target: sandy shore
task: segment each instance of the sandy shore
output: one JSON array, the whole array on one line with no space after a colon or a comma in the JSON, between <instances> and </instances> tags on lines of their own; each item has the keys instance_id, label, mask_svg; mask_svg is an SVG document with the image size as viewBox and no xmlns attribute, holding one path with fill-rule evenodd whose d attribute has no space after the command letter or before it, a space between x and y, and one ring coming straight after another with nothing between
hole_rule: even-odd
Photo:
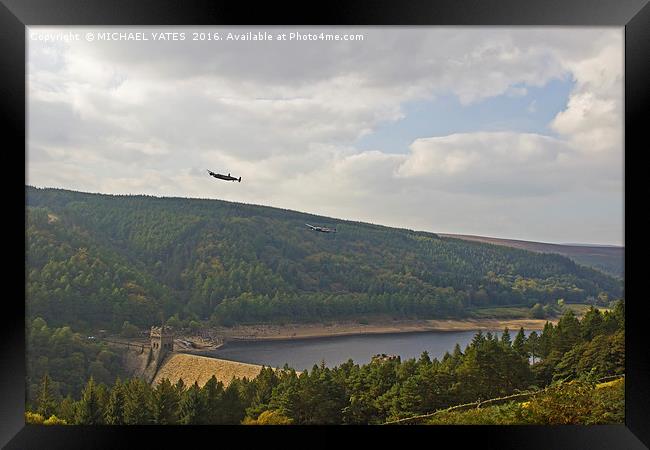
<instances>
[{"instance_id":1,"label":"sandy shore","mask_svg":"<svg viewBox=\"0 0 650 450\"><path fill-rule=\"evenodd\" d=\"M343 322L327 324L245 325L236 326L231 328L221 328L214 330L227 339L246 340L280 340L314 338L337 336L373 334L401 333L435 331L472 331L476 330L493 331L501 331L506 327L516 332L521 326L528 330L542 330L547 320L539 319L475 319L451 320L411 320L387 321L364 324L353 322ZM548 320L554 323L558 320Z\"/></svg>"}]
</instances>

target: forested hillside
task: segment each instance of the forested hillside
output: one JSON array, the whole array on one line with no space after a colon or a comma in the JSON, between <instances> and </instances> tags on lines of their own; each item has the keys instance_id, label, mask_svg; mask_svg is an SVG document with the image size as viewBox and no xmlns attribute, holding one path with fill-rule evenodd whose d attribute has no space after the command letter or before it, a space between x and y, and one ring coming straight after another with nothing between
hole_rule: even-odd
<instances>
[{"instance_id":1,"label":"forested hillside","mask_svg":"<svg viewBox=\"0 0 650 450\"><path fill-rule=\"evenodd\" d=\"M205 319L224 325L249 322L321 320L371 314L426 318L461 317L473 306L552 304L561 298L568 302L605 302L623 295L622 281L578 264L560 255L540 254L513 248L440 237L435 234L322 217L288 210L213 200L89 194L63 190L27 187L27 307L30 318L41 317L51 326L120 328L125 321L144 327L160 320L160 316ZM305 222L338 228L336 234L316 233L305 227Z\"/></svg>"},{"instance_id":2,"label":"forested hillside","mask_svg":"<svg viewBox=\"0 0 650 450\"><path fill-rule=\"evenodd\" d=\"M578 263L584 265L598 269L606 273L622 278L624 274L624 248L615 246L558 244L535 242L510 239L504 239L480 236L466 235L442 234L441 236L457 238L472 241L489 243L517 248L543 253L557 253L568 257Z\"/></svg>"}]
</instances>

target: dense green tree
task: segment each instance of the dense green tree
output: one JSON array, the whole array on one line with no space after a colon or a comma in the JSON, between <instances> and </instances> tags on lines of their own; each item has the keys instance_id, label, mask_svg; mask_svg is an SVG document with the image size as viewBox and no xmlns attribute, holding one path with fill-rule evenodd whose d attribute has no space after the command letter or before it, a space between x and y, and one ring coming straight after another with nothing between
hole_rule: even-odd
<instances>
[{"instance_id":1,"label":"dense green tree","mask_svg":"<svg viewBox=\"0 0 650 450\"><path fill-rule=\"evenodd\" d=\"M558 364L562 359L563 355L560 351L552 349L548 354L548 355L535 364L532 368L534 373L535 383L538 386L544 386L550 384L553 380L555 369Z\"/></svg>"},{"instance_id":2,"label":"dense green tree","mask_svg":"<svg viewBox=\"0 0 650 450\"><path fill-rule=\"evenodd\" d=\"M222 406L223 410L221 416L224 424L239 424L245 416L246 405L243 400L240 394L240 390L244 387L245 382L239 379L233 379L224 390L222 397Z\"/></svg>"},{"instance_id":3,"label":"dense green tree","mask_svg":"<svg viewBox=\"0 0 650 450\"><path fill-rule=\"evenodd\" d=\"M319 367L315 366L310 377L304 378L304 392L302 400L301 423L310 424L330 424L341 423L342 411L346 404L347 399L344 388L333 379L331 370L323 365Z\"/></svg>"},{"instance_id":4,"label":"dense green tree","mask_svg":"<svg viewBox=\"0 0 650 450\"><path fill-rule=\"evenodd\" d=\"M528 357L529 352L526 348L526 343L527 339L523 327L520 328L513 342L512 347L514 351L518 354L523 357Z\"/></svg>"},{"instance_id":5,"label":"dense green tree","mask_svg":"<svg viewBox=\"0 0 650 450\"><path fill-rule=\"evenodd\" d=\"M76 403L72 397L68 394L61 402L58 407L58 415L61 419L66 421L66 423L71 424L75 423L76 409Z\"/></svg>"},{"instance_id":6,"label":"dense green tree","mask_svg":"<svg viewBox=\"0 0 650 450\"><path fill-rule=\"evenodd\" d=\"M486 399L508 394L515 389L522 389L528 386L531 380L531 375L528 361L522 358L510 347L504 347L495 339L488 334L485 339L475 339L465 352L463 361L457 370L459 383L456 389L465 399L480 398Z\"/></svg>"},{"instance_id":7,"label":"dense green tree","mask_svg":"<svg viewBox=\"0 0 650 450\"><path fill-rule=\"evenodd\" d=\"M45 418L49 417L57 412L57 402L55 397L52 392L51 380L47 373L43 377L41 383L37 400L37 412Z\"/></svg>"},{"instance_id":8,"label":"dense green tree","mask_svg":"<svg viewBox=\"0 0 650 450\"><path fill-rule=\"evenodd\" d=\"M552 323L546 322L542 332L539 338L539 356L542 358L546 358L552 349L553 341L554 341L555 329Z\"/></svg>"},{"instance_id":9,"label":"dense green tree","mask_svg":"<svg viewBox=\"0 0 650 450\"><path fill-rule=\"evenodd\" d=\"M280 382L275 370L270 367L263 367L258 376L253 381L255 388L255 393L252 399L252 404L246 411L247 415L256 417L264 410L268 409L268 404L272 396L273 390Z\"/></svg>"},{"instance_id":10,"label":"dense green tree","mask_svg":"<svg viewBox=\"0 0 650 450\"><path fill-rule=\"evenodd\" d=\"M586 340L590 340L602 331L603 323L603 319L602 315L599 310L591 306L589 310L585 314L582 318L580 322L580 333L581 339Z\"/></svg>"},{"instance_id":11,"label":"dense green tree","mask_svg":"<svg viewBox=\"0 0 650 450\"><path fill-rule=\"evenodd\" d=\"M173 425L178 423L178 413L179 397L177 391L168 379L163 379L155 388L153 392L153 397L152 414L154 423L161 425Z\"/></svg>"},{"instance_id":12,"label":"dense green tree","mask_svg":"<svg viewBox=\"0 0 650 450\"><path fill-rule=\"evenodd\" d=\"M185 391L180 401L179 419L181 424L203 424L205 421L205 408L204 399L200 391L198 384L196 382Z\"/></svg>"},{"instance_id":13,"label":"dense green tree","mask_svg":"<svg viewBox=\"0 0 650 450\"><path fill-rule=\"evenodd\" d=\"M133 425L134 424L140 425L151 424L153 420L152 407L152 393L151 388L143 379L136 378L125 384L124 420L125 424Z\"/></svg>"},{"instance_id":14,"label":"dense green tree","mask_svg":"<svg viewBox=\"0 0 650 450\"><path fill-rule=\"evenodd\" d=\"M512 345L512 343L508 328L506 327L503 332L501 337L501 341L502 345L509 347L513 346Z\"/></svg>"},{"instance_id":15,"label":"dense green tree","mask_svg":"<svg viewBox=\"0 0 650 450\"><path fill-rule=\"evenodd\" d=\"M139 331L137 327L133 325L128 321L124 321L123 325L122 326L120 334L124 337L137 337L139 333Z\"/></svg>"},{"instance_id":16,"label":"dense green tree","mask_svg":"<svg viewBox=\"0 0 650 450\"><path fill-rule=\"evenodd\" d=\"M531 309L531 310L530 314L532 318L537 319L543 319L547 317L546 311L544 309L542 304L538 303L536 303Z\"/></svg>"},{"instance_id":17,"label":"dense green tree","mask_svg":"<svg viewBox=\"0 0 650 450\"><path fill-rule=\"evenodd\" d=\"M222 403L224 390L223 383L217 380L214 374L201 389L201 394L202 394L205 407L206 423L211 424L219 424L224 423L223 410Z\"/></svg>"},{"instance_id":18,"label":"dense green tree","mask_svg":"<svg viewBox=\"0 0 650 450\"><path fill-rule=\"evenodd\" d=\"M578 377L582 374L588 374L593 377L601 377L620 374L624 372L625 345L624 334L620 332L612 335L599 335L590 340L577 345L563 355L562 359L558 362L554 370L553 378L556 380L565 380Z\"/></svg>"},{"instance_id":19,"label":"dense green tree","mask_svg":"<svg viewBox=\"0 0 650 450\"><path fill-rule=\"evenodd\" d=\"M524 348L524 355L532 357L532 363L535 364L535 359L540 356L540 339L536 331L532 331L525 341Z\"/></svg>"},{"instance_id":20,"label":"dense green tree","mask_svg":"<svg viewBox=\"0 0 650 450\"><path fill-rule=\"evenodd\" d=\"M37 403L43 377L47 374L50 392L54 397L73 395L78 396L90 376L97 382L110 383L118 376L123 374L120 358L116 352L108 349L106 345L83 338L79 333L75 333L68 327L50 328L42 318L37 318L28 323L26 342L27 346L26 356L27 362L27 404ZM96 378L97 374L102 375L101 379Z\"/></svg>"},{"instance_id":21,"label":"dense green tree","mask_svg":"<svg viewBox=\"0 0 650 450\"><path fill-rule=\"evenodd\" d=\"M563 314L555 328L555 332L553 336L553 347L562 353L568 350L581 340L581 336L580 325L579 321L570 309Z\"/></svg>"},{"instance_id":22,"label":"dense green tree","mask_svg":"<svg viewBox=\"0 0 650 450\"><path fill-rule=\"evenodd\" d=\"M625 304L623 298L622 300L617 301L613 311L613 315L616 320L619 329L624 330L625 328Z\"/></svg>"},{"instance_id":23,"label":"dense green tree","mask_svg":"<svg viewBox=\"0 0 650 450\"><path fill-rule=\"evenodd\" d=\"M98 425L103 423L102 410L102 406L99 399L97 391L97 387L92 377L88 381L81 395L81 398L76 407L75 423L81 425Z\"/></svg>"},{"instance_id":24,"label":"dense green tree","mask_svg":"<svg viewBox=\"0 0 650 450\"><path fill-rule=\"evenodd\" d=\"M105 423L109 425L122 425L126 423L124 419L125 399L125 388L119 378L118 378L110 391L109 398L105 409L104 416Z\"/></svg>"}]
</instances>

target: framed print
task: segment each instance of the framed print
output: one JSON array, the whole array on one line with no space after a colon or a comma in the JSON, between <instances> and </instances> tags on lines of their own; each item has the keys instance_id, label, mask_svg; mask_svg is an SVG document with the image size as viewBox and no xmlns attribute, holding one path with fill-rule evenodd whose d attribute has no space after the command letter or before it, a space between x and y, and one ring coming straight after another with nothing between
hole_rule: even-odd
<instances>
[{"instance_id":1,"label":"framed print","mask_svg":"<svg viewBox=\"0 0 650 450\"><path fill-rule=\"evenodd\" d=\"M156 446L198 439L283 439L297 432L300 438L378 439L445 438L499 448L648 448L648 344L639 294L641 271L629 249L635 202L627 201L634 179L647 117L648 36L650 9L645 1L549 2L332 2L307 11L269 3L256 8L228 3L30 1L2 1L3 119L16 143L7 147L6 173L17 176L24 162L22 197L9 196L25 219L24 290L14 289L11 275L3 342L3 444L8 448L112 448L130 445L137 436Z\"/></svg>"}]
</instances>

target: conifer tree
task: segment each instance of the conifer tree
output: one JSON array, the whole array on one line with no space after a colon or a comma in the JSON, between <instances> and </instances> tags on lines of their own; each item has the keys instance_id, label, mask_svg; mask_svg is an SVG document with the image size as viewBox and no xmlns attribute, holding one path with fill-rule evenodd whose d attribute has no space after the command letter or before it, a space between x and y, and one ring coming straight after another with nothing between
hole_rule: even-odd
<instances>
[{"instance_id":1,"label":"conifer tree","mask_svg":"<svg viewBox=\"0 0 650 450\"><path fill-rule=\"evenodd\" d=\"M179 397L175 388L168 379L163 379L156 387L153 393L153 422L160 425L170 425L178 423L178 419Z\"/></svg>"},{"instance_id":2,"label":"conifer tree","mask_svg":"<svg viewBox=\"0 0 650 450\"><path fill-rule=\"evenodd\" d=\"M100 408L103 414L105 407L108 402L110 392L107 386L103 383L97 383L96 386L97 397Z\"/></svg>"},{"instance_id":3,"label":"conifer tree","mask_svg":"<svg viewBox=\"0 0 650 450\"><path fill-rule=\"evenodd\" d=\"M580 335L583 340L590 341L591 339L602 331L603 323L603 317L599 310L594 308L593 304L585 314L580 321Z\"/></svg>"},{"instance_id":4,"label":"conifer tree","mask_svg":"<svg viewBox=\"0 0 650 450\"><path fill-rule=\"evenodd\" d=\"M124 416L125 400L125 387L118 378L110 391L110 393L104 415L105 423L109 425L121 425L125 424Z\"/></svg>"},{"instance_id":5,"label":"conifer tree","mask_svg":"<svg viewBox=\"0 0 650 450\"><path fill-rule=\"evenodd\" d=\"M519 355L523 357L527 357L527 352L525 347L526 345L526 338L524 328L521 326L518 332L512 345L513 350Z\"/></svg>"},{"instance_id":6,"label":"conifer tree","mask_svg":"<svg viewBox=\"0 0 650 450\"><path fill-rule=\"evenodd\" d=\"M423 365L427 365L427 366L431 364L431 360L428 352L426 351L427 350L423 351L418 361L418 364ZM459 349L460 351L460 346Z\"/></svg>"},{"instance_id":7,"label":"conifer tree","mask_svg":"<svg viewBox=\"0 0 650 450\"><path fill-rule=\"evenodd\" d=\"M570 349L581 340L580 335L580 323L571 310L567 310L562 316L558 322L552 342L553 348L561 353L568 351Z\"/></svg>"},{"instance_id":8,"label":"conifer tree","mask_svg":"<svg viewBox=\"0 0 650 450\"><path fill-rule=\"evenodd\" d=\"M208 424L218 424L222 423L222 414L221 401L223 393L223 384L217 380L214 374L201 389L201 393L204 401L206 418L205 422Z\"/></svg>"},{"instance_id":9,"label":"conifer tree","mask_svg":"<svg viewBox=\"0 0 650 450\"><path fill-rule=\"evenodd\" d=\"M184 392L185 392L186 388L186 387L182 378L179 378L179 379L175 385L174 386L176 391L179 398L179 400Z\"/></svg>"},{"instance_id":10,"label":"conifer tree","mask_svg":"<svg viewBox=\"0 0 650 450\"><path fill-rule=\"evenodd\" d=\"M460 344L456 343L454 347L453 353L452 356L453 360L459 363L463 355L463 353L461 349Z\"/></svg>"},{"instance_id":11,"label":"conifer tree","mask_svg":"<svg viewBox=\"0 0 650 450\"><path fill-rule=\"evenodd\" d=\"M73 424L75 420L76 408L76 403L70 395L67 395L61 402L58 408L58 416L69 424Z\"/></svg>"},{"instance_id":12,"label":"conifer tree","mask_svg":"<svg viewBox=\"0 0 650 450\"><path fill-rule=\"evenodd\" d=\"M224 414L223 423L228 424L239 424L244 417L245 413L245 406L243 403L239 392L240 388L241 380L233 378L229 384L224 390L222 397L222 402Z\"/></svg>"},{"instance_id":13,"label":"conifer tree","mask_svg":"<svg viewBox=\"0 0 650 450\"><path fill-rule=\"evenodd\" d=\"M472 339L471 344L474 347L478 346L481 343L485 341L485 339L486 339L481 330L479 330Z\"/></svg>"},{"instance_id":14,"label":"conifer tree","mask_svg":"<svg viewBox=\"0 0 650 450\"><path fill-rule=\"evenodd\" d=\"M512 345L511 340L511 338L509 332L508 327L506 327L505 326L504 331L501 337L501 342L503 346L509 347Z\"/></svg>"},{"instance_id":15,"label":"conifer tree","mask_svg":"<svg viewBox=\"0 0 650 450\"><path fill-rule=\"evenodd\" d=\"M413 416L424 412L423 397L421 391L424 386L419 377L411 377L404 382L401 387L393 405L392 413L395 418Z\"/></svg>"},{"instance_id":16,"label":"conifer tree","mask_svg":"<svg viewBox=\"0 0 650 450\"><path fill-rule=\"evenodd\" d=\"M56 413L56 409L57 403L52 392L51 380L47 372L43 377L40 385L39 392L37 400L37 412L45 418L49 418L51 415Z\"/></svg>"},{"instance_id":17,"label":"conifer tree","mask_svg":"<svg viewBox=\"0 0 650 450\"><path fill-rule=\"evenodd\" d=\"M80 401L77 403L75 421L76 424L85 425L98 425L103 423L102 413L97 392L97 388L93 378L91 377L88 381L82 393Z\"/></svg>"},{"instance_id":18,"label":"conifer tree","mask_svg":"<svg viewBox=\"0 0 650 450\"><path fill-rule=\"evenodd\" d=\"M552 323L547 321L539 338L539 356L542 358L546 358L549 354L553 348L552 346L553 342L553 338L555 334L555 329Z\"/></svg>"},{"instance_id":19,"label":"conifer tree","mask_svg":"<svg viewBox=\"0 0 650 450\"><path fill-rule=\"evenodd\" d=\"M624 299L621 299L616 302L613 312L614 316L618 323L618 328L621 330L625 330L625 304Z\"/></svg>"},{"instance_id":20,"label":"conifer tree","mask_svg":"<svg viewBox=\"0 0 650 450\"><path fill-rule=\"evenodd\" d=\"M152 418L150 403L151 387L144 381L136 378L130 381L125 387L124 420L125 424L133 425L134 424L138 425L151 424Z\"/></svg>"},{"instance_id":21,"label":"conifer tree","mask_svg":"<svg viewBox=\"0 0 650 450\"><path fill-rule=\"evenodd\" d=\"M525 353L529 354L532 358L532 363L535 364L535 358L540 356L540 339L536 331L532 331L526 340L524 348Z\"/></svg>"},{"instance_id":22,"label":"conifer tree","mask_svg":"<svg viewBox=\"0 0 650 450\"><path fill-rule=\"evenodd\" d=\"M205 418L205 413L203 400L197 383L195 382L192 386L185 391L181 400L180 403L179 419L181 424L202 424Z\"/></svg>"}]
</instances>

